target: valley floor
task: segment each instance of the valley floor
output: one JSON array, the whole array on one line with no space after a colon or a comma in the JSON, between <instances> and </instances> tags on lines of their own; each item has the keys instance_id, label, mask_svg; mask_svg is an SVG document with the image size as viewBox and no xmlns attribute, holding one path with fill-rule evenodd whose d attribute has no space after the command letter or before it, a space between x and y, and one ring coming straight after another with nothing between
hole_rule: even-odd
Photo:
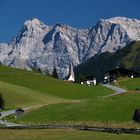
<instances>
[{"instance_id":1,"label":"valley floor","mask_svg":"<svg viewBox=\"0 0 140 140\"><path fill-rule=\"evenodd\" d=\"M15 120L15 116L8 116L6 119L7 121L20 124L61 124L78 124L102 126L114 127L131 128L140 128L140 124L136 123L132 120L135 109L140 107L140 91L135 89L139 89L140 85L140 78L132 79L126 79L123 81L118 82L115 86L117 86L127 90L127 92L116 96L112 96L114 91L100 85L96 86L89 86L69 83L51 78L38 73L30 72L4 67L0 67L0 72L6 74L0 76L0 92L5 100L5 107L7 110L19 108L26 108L25 114ZM51 140L55 139L59 140L67 140L71 139L82 140L92 140L90 139L99 140L136 140L140 139L140 135L118 134L120 135L99 132L81 131L69 129L64 130L62 129L48 130L50 129L29 129L25 130L9 129L0 129L0 140Z\"/></svg>"}]
</instances>

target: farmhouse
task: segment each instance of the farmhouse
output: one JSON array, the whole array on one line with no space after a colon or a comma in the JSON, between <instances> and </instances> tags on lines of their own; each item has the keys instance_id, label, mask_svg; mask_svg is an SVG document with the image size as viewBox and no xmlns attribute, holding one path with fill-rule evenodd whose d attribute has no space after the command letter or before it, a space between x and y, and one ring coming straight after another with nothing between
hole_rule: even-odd
<instances>
[{"instance_id":1,"label":"farmhouse","mask_svg":"<svg viewBox=\"0 0 140 140\"><path fill-rule=\"evenodd\" d=\"M88 86L92 85L96 85L97 83L96 78L93 76L90 76L86 77L84 81L81 82L81 84L87 84Z\"/></svg>"},{"instance_id":2,"label":"farmhouse","mask_svg":"<svg viewBox=\"0 0 140 140\"><path fill-rule=\"evenodd\" d=\"M139 77L140 75L140 74L136 72L131 70L118 67L115 68L110 71L108 71L104 77L103 82L106 83L111 82L115 82L118 77L128 77L132 78Z\"/></svg>"},{"instance_id":3,"label":"farmhouse","mask_svg":"<svg viewBox=\"0 0 140 140\"><path fill-rule=\"evenodd\" d=\"M91 76L90 76L85 79L87 79L86 84L89 85L96 85L97 84L96 79L95 77Z\"/></svg>"}]
</instances>

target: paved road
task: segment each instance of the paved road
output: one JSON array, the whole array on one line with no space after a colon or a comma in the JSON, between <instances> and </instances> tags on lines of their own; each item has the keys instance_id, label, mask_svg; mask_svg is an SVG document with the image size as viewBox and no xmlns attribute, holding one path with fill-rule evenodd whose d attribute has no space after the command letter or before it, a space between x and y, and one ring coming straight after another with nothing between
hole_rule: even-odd
<instances>
[{"instance_id":1,"label":"paved road","mask_svg":"<svg viewBox=\"0 0 140 140\"><path fill-rule=\"evenodd\" d=\"M16 110L18 109L13 109L15 110L3 111L5 112L0 112L1 116L0 117L0 124L4 125L8 127L19 126L23 126L20 124L18 124L5 121L1 118L14 114L16 115ZM39 105L41 106L34 106L25 108L22 110L26 111L33 108L40 107L43 105Z\"/></svg>"},{"instance_id":2,"label":"paved road","mask_svg":"<svg viewBox=\"0 0 140 140\"><path fill-rule=\"evenodd\" d=\"M16 113L16 108L15 110L11 110L2 112L0 112L1 114L0 119L1 117L0 122L0 124L4 125L8 127L16 126L20 126L20 124L13 123L9 122L3 120L2 118Z\"/></svg>"},{"instance_id":3,"label":"paved road","mask_svg":"<svg viewBox=\"0 0 140 140\"><path fill-rule=\"evenodd\" d=\"M5 121L1 120L0 119L0 124L5 125L7 127L19 126L23 126L19 124L18 124Z\"/></svg>"},{"instance_id":4,"label":"paved road","mask_svg":"<svg viewBox=\"0 0 140 140\"><path fill-rule=\"evenodd\" d=\"M104 98L114 96L116 95L125 93L127 90L114 86L113 86L109 84L103 84L103 86L115 91L115 92L116 93L112 94L102 97Z\"/></svg>"},{"instance_id":5,"label":"paved road","mask_svg":"<svg viewBox=\"0 0 140 140\"><path fill-rule=\"evenodd\" d=\"M16 110L17 109L8 111L0 112L1 114L0 118L2 118L6 116L8 116L14 114L15 114Z\"/></svg>"},{"instance_id":6,"label":"paved road","mask_svg":"<svg viewBox=\"0 0 140 140\"><path fill-rule=\"evenodd\" d=\"M125 91L127 90L114 86L113 86L109 84L103 84L103 86L113 90L117 93L119 94L127 92Z\"/></svg>"}]
</instances>

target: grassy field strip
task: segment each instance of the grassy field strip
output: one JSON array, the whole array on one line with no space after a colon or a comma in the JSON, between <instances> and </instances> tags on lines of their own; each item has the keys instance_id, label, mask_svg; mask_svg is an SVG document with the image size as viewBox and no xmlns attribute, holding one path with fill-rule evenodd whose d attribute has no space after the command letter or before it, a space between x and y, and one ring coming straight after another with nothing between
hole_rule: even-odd
<instances>
[{"instance_id":1,"label":"grassy field strip","mask_svg":"<svg viewBox=\"0 0 140 140\"><path fill-rule=\"evenodd\" d=\"M4 129L0 129L0 135L1 133L0 140L86 140L84 139L89 140L138 140L140 139L140 135L121 134L113 134L100 132L82 131L70 129L54 129L34 129L22 130Z\"/></svg>"},{"instance_id":2,"label":"grassy field strip","mask_svg":"<svg viewBox=\"0 0 140 140\"><path fill-rule=\"evenodd\" d=\"M80 102L74 103L62 103L54 104L42 107L31 112L27 113L18 119L19 122L23 123L44 124L57 122L58 123L62 123L73 122L71 123L81 122L85 123L86 122L98 122L98 121L102 122L108 126L111 122L115 122L111 124L114 125L114 126L121 123L126 122L127 127L129 127L129 123L127 123L127 122L131 122L131 126L133 125L132 120L135 109L139 107L140 105L139 98L139 94L130 93L126 93L121 95L120 95L97 100L98 99L92 100L85 100ZM36 114L40 114L41 115L36 115Z\"/></svg>"},{"instance_id":3,"label":"grassy field strip","mask_svg":"<svg viewBox=\"0 0 140 140\"><path fill-rule=\"evenodd\" d=\"M115 83L113 84L115 85L123 88L128 90L135 91L136 89L140 89L140 78L132 78L134 79L130 78L125 78L127 79L123 79L119 80Z\"/></svg>"},{"instance_id":4,"label":"grassy field strip","mask_svg":"<svg viewBox=\"0 0 140 140\"><path fill-rule=\"evenodd\" d=\"M124 81L120 81L119 84L126 87L128 90L133 90L140 89L140 78L136 78L132 79L129 79Z\"/></svg>"}]
</instances>

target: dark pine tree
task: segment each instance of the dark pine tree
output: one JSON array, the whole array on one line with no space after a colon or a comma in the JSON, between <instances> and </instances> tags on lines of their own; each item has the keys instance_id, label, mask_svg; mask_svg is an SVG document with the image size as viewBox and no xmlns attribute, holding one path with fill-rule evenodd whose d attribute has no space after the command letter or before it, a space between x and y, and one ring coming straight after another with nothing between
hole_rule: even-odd
<instances>
[{"instance_id":1,"label":"dark pine tree","mask_svg":"<svg viewBox=\"0 0 140 140\"><path fill-rule=\"evenodd\" d=\"M4 110L4 100L1 94L0 95L0 109L3 110Z\"/></svg>"},{"instance_id":2,"label":"dark pine tree","mask_svg":"<svg viewBox=\"0 0 140 140\"><path fill-rule=\"evenodd\" d=\"M52 70L52 75L50 75L54 78L55 78L59 79L58 72L57 74L57 70L54 66L53 72Z\"/></svg>"}]
</instances>

